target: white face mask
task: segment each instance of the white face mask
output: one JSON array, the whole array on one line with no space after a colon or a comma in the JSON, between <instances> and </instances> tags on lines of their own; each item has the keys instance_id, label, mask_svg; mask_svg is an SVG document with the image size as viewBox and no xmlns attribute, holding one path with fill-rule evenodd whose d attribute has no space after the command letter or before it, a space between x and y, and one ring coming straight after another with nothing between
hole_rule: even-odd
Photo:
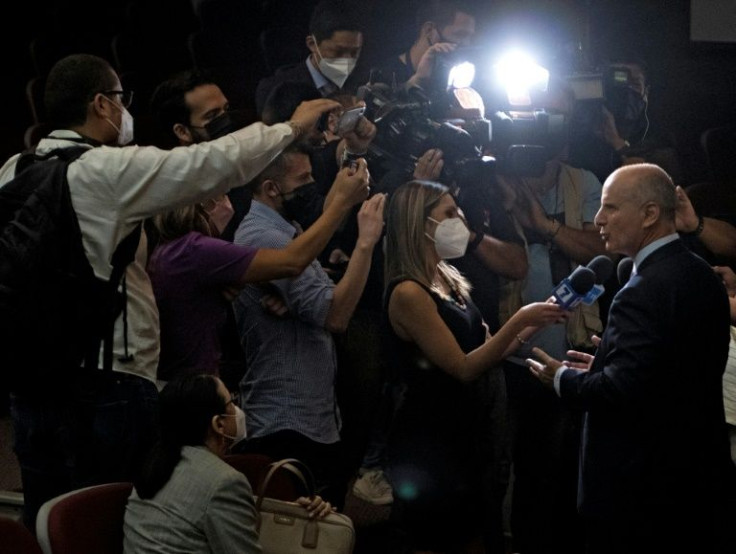
<instances>
[{"instance_id":1,"label":"white face mask","mask_svg":"<svg viewBox=\"0 0 736 554\"><path fill-rule=\"evenodd\" d=\"M233 406L236 412L235 414L221 414L221 417L236 417L236 435L232 436L222 433L224 437L231 439L236 443L246 438L247 437L246 422L245 414L243 410L238 406L234 404Z\"/></svg>"},{"instance_id":2,"label":"white face mask","mask_svg":"<svg viewBox=\"0 0 736 554\"><path fill-rule=\"evenodd\" d=\"M108 118L105 120L118 132L117 143L118 145L123 146L128 144L134 140L134 121L132 116L125 107L121 107L116 104L113 104L122 111L121 127L119 128Z\"/></svg>"},{"instance_id":3,"label":"white face mask","mask_svg":"<svg viewBox=\"0 0 736 554\"><path fill-rule=\"evenodd\" d=\"M315 42L315 46L320 58L318 65L321 73L341 89L349 76L353 71L357 62L357 58L324 58L321 53L317 44L316 38L313 37Z\"/></svg>"},{"instance_id":4,"label":"white face mask","mask_svg":"<svg viewBox=\"0 0 736 554\"><path fill-rule=\"evenodd\" d=\"M232 218L234 214L234 210L228 196L224 195L222 198L212 201L213 205L210 209L209 202L205 204L205 209L210 220L217 230L218 234L221 235Z\"/></svg>"},{"instance_id":5,"label":"white face mask","mask_svg":"<svg viewBox=\"0 0 736 554\"><path fill-rule=\"evenodd\" d=\"M428 219L437 224L434 238L426 233L424 234L434 242L437 253L442 259L453 259L463 257L466 251L470 235L470 232L462 219L458 217L444 219L440 222L430 217Z\"/></svg>"}]
</instances>

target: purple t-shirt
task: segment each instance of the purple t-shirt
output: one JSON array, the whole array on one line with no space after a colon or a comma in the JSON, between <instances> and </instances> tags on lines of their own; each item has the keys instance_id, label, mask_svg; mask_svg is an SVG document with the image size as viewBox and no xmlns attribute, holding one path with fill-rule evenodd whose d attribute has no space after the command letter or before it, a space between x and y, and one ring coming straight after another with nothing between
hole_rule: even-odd
<instances>
[{"instance_id":1,"label":"purple t-shirt","mask_svg":"<svg viewBox=\"0 0 736 554\"><path fill-rule=\"evenodd\" d=\"M221 292L227 287L239 283L258 249L237 245L196 232L191 232L186 235L157 247L152 254L148 268L160 317L161 351L157 377L162 380L169 380L183 372L202 372L217 374L221 353L220 338L230 305Z\"/></svg>"}]
</instances>

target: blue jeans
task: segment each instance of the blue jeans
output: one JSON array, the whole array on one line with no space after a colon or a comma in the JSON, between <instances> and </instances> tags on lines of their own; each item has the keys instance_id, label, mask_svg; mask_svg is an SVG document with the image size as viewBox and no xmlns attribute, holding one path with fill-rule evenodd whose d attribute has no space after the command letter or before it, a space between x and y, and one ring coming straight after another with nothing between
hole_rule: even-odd
<instances>
[{"instance_id":1,"label":"blue jeans","mask_svg":"<svg viewBox=\"0 0 736 554\"><path fill-rule=\"evenodd\" d=\"M11 395L11 414L15 440L14 449L20 465L24 497L24 524L34 532L37 512L44 502L58 495L78 488L107 482L130 481L156 438L158 391L153 383L141 377L119 373L105 375L100 371L80 371L80 375L69 388L50 395L19 393Z\"/></svg>"}]
</instances>

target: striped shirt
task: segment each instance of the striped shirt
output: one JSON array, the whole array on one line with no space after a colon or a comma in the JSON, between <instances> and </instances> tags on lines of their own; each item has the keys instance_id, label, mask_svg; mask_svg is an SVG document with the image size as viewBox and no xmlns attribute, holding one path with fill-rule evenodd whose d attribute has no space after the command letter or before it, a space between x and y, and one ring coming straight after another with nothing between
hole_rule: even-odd
<instances>
[{"instance_id":1,"label":"striped shirt","mask_svg":"<svg viewBox=\"0 0 736 554\"><path fill-rule=\"evenodd\" d=\"M241 406L248 416L248 437L260 437L284 430L296 431L317 442L328 444L339 441L340 417L335 395L335 384L337 365L334 338L324 327L333 296L334 284L317 261L313 261L299 277L246 286L234 303L236 321L245 352L247 370L240 384ZM235 243L258 248L283 248L297 235L297 229L274 210L254 199L248 213L241 223L235 235ZM279 292L290 312L284 317L273 316L260 305L261 298L270 292Z\"/></svg>"}]
</instances>

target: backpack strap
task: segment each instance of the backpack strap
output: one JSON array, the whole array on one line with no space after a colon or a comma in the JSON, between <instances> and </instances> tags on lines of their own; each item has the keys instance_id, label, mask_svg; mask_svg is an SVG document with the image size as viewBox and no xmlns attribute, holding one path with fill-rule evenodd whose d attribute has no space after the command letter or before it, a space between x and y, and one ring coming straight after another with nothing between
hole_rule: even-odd
<instances>
[{"instance_id":1,"label":"backpack strap","mask_svg":"<svg viewBox=\"0 0 736 554\"><path fill-rule=\"evenodd\" d=\"M36 145L20 153L20 155L15 166L15 175L18 175L37 161L44 161L56 157L68 163L74 160L90 149L89 148L78 146L73 146L62 148L58 148L51 150L45 154L41 155L36 154Z\"/></svg>"},{"instance_id":2,"label":"backpack strap","mask_svg":"<svg viewBox=\"0 0 736 554\"><path fill-rule=\"evenodd\" d=\"M142 223L138 223L116 248L111 259L112 271L108 282L107 297L108 305L112 308L105 322L105 329L102 337L103 357L103 371L111 372L113 365L114 328L118 316L122 313L123 326L124 355L119 361L126 363L132 361L133 357L128 353L127 296L127 285L125 277L125 273L128 266L134 259L140 241L142 229ZM100 344L98 343L95 348L91 348L85 358L85 369L97 369ZM118 294L118 286L122 286L122 291Z\"/></svg>"}]
</instances>

